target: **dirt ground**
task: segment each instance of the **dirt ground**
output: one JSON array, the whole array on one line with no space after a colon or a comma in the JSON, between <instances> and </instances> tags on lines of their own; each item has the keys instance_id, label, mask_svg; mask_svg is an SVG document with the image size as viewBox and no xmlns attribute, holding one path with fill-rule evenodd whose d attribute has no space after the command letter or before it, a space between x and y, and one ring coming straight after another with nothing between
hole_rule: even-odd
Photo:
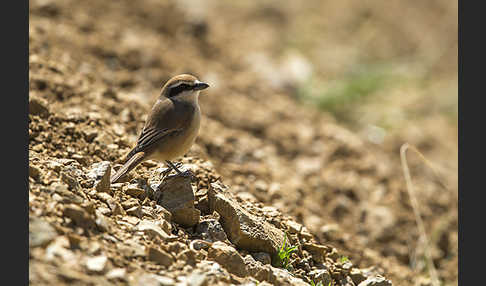
<instances>
[{"instance_id":1,"label":"dirt ground","mask_svg":"<svg viewBox=\"0 0 486 286\"><path fill-rule=\"evenodd\" d=\"M57 233L71 233L62 214L62 200L43 190L66 180L53 161L73 159L82 168L88 168L97 162L110 161L115 167L135 143L148 111L166 80L179 73L192 73L212 86L201 94L200 105L204 116L199 137L189 153L181 161L204 179L197 184L196 192L208 190L210 181L217 178L237 196L262 208L271 207L306 227L317 243L335 248L358 268L374 268L395 285L431 285L423 241L420 236L401 167L399 149L406 141L419 149L437 170L438 177L414 153L409 152L408 161L432 255L442 285L458 285L457 126L457 3L450 1L409 1L405 4L345 1L268 1L260 2L194 1L67 1L29 0L29 85L30 89L29 142L30 184L29 191L29 218L43 217L56 227ZM351 86L356 82L354 74L379 69L386 84L374 80L374 89L357 88L362 97L353 97L347 104L328 105L320 109L313 99L334 86ZM62 281L58 264L40 259L40 251L31 247L29 272L31 285L85 281L72 277ZM138 178L150 179L163 165L147 161L130 173L128 181ZM140 262L121 257L110 262L132 272ZM82 237L101 241L103 236L77 233ZM131 281L118 280L112 284L125 285ZM159 269L144 266L146 271L156 273Z\"/></svg>"}]
</instances>

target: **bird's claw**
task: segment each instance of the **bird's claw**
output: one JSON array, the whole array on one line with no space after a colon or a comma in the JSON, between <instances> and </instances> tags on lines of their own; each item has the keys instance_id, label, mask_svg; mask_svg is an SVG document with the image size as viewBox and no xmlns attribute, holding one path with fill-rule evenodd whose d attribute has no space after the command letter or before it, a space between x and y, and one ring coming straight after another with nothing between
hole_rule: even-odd
<instances>
[{"instance_id":1,"label":"bird's claw","mask_svg":"<svg viewBox=\"0 0 486 286\"><path fill-rule=\"evenodd\" d=\"M193 181L197 181L197 178L194 173L190 170L186 170L186 171L178 173L174 175L168 176L168 178L171 177L179 177L190 178L192 182Z\"/></svg>"}]
</instances>

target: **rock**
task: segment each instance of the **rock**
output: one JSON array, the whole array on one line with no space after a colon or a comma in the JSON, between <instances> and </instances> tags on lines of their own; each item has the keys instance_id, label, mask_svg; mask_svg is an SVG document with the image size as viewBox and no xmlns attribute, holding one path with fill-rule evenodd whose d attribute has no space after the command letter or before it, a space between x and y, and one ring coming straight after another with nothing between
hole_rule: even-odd
<instances>
[{"instance_id":1,"label":"rock","mask_svg":"<svg viewBox=\"0 0 486 286\"><path fill-rule=\"evenodd\" d=\"M328 270L326 269L316 269L318 270L314 270L308 273L308 275L312 281L316 284L319 282L322 282L322 285L329 285L329 284L332 280L332 278Z\"/></svg>"},{"instance_id":2,"label":"rock","mask_svg":"<svg viewBox=\"0 0 486 286\"><path fill-rule=\"evenodd\" d=\"M367 277L362 270L357 268L352 268L349 274L349 275L355 284L357 285L363 281L366 280Z\"/></svg>"},{"instance_id":3,"label":"rock","mask_svg":"<svg viewBox=\"0 0 486 286\"><path fill-rule=\"evenodd\" d=\"M111 210L113 215L125 215L126 213L124 209L118 201L114 199L112 199L107 202L107 203Z\"/></svg>"},{"instance_id":4,"label":"rock","mask_svg":"<svg viewBox=\"0 0 486 286\"><path fill-rule=\"evenodd\" d=\"M86 229L89 228L94 228L96 225L95 221L88 212L84 209L78 206L73 204L69 204L64 208L63 215L72 219L75 224L81 227Z\"/></svg>"},{"instance_id":5,"label":"rock","mask_svg":"<svg viewBox=\"0 0 486 286\"><path fill-rule=\"evenodd\" d=\"M142 213L141 208L140 206L135 206L131 208L126 210L126 213L129 215L134 216L139 218L142 217Z\"/></svg>"},{"instance_id":6,"label":"rock","mask_svg":"<svg viewBox=\"0 0 486 286\"><path fill-rule=\"evenodd\" d=\"M137 199L133 198L129 198L129 199L122 201L121 206L126 210L134 207L137 206L137 207L140 206L140 201Z\"/></svg>"},{"instance_id":7,"label":"rock","mask_svg":"<svg viewBox=\"0 0 486 286\"><path fill-rule=\"evenodd\" d=\"M211 211L216 211L220 216L220 222L230 241L240 248L250 251L259 252L264 252L272 254L277 253L284 241L284 236L283 232L267 222L262 218L251 214L239 205L235 200L230 198L230 194L222 189L224 188L218 182L211 184L208 193L208 197Z\"/></svg>"},{"instance_id":8,"label":"rock","mask_svg":"<svg viewBox=\"0 0 486 286\"><path fill-rule=\"evenodd\" d=\"M370 277L358 284L358 286L392 286L392 285L391 281L386 279L383 276L377 275L376 276Z\"/></svg>"},{"instance_id":9,"label":"rock","mask_svg":"<svg viewBox=\"0 0 486 286\"><path fill-rule=\"evenodd\" d=\"M83 198L70 191L69 190L67 185L63 183L59 182L53 182L49 187L49 189L51 189L56 193L62 197L61 203L71 203L80 204L84 201ZM80 194L82 194L81 191Z\"/></svg>"},{"instance_id":10,"label":"rock","mask_svg":"<svg viewBox=\"0 0 486 286\"><path fill-rule=\"evenodd\" d=\"M96 218L95 222L99 230L103 232L109 232L109 231L111 227L109 220L99 211L96 211Z\"/></svg>"},{"instance_id":11,"label":"rock","mask_svg":"<svg viewBox=\"0 0 486 286\"><path fill-rule=\"evenodd\" d=\"M329 248L327 246L319 245L312 243L306 243L303 245L303 249L307 250L312 256L313 260L317 262L318 263L323 263L327 252L329 251Z\"/></svg>"},{"instance_id":12,"label":"rock","mask_svg":"<svg viewBox=\"0 0 486 286\"><path fill-rule=\"evenodd\" d=\"M123 188L123 191L128 195L135 197L139 197L144 194L145 194L145 190L139 187L138 184L131 184Z\"/></svg>"},{"instance_id":13,"label":"rock","mask_svg":"<svg viewBox=\"0 0 486 286\"><path fill-rule=\"evenodd\" d=\"M46 118L50 114L48 106L48 102L44 99L38 96L30 94L29 97L29 114L36 115L41 116L39 117Z\"/></svg>"},{"instance_id":14,"label":"rock","mask_svg":"<svg viewBox=\"0 0 486 286\"><path fill-rule=\"evenodd\" d=\"M160 237L162 240L167 241L171 240L171 236L168 235L156 222L147 220L143 220L138 223L137 228L138 231L142 231L148 235L154 237Z\"/></svg>"},{"instance_id":15,"label":"rock","mask_svg":"<svg viewBox=\"0 0 486 286\"><path fill-rule=\"evenodd\" d=\"M146 255L146 247L135 239L131 239L124 242L124 244L117 245L118 251L126 257L132 258L133 257L142 257Z\"/></svg>"},{"instance_id":16,"label":"rock","mask_svg":"<svg viewBox=\"0 0 486 286\"><path fill-rule=\"evenodd\" d=\"M85 263L85 265L88 271L91 272L98 273L102 273L105 269L108 259L106 256L102 255L94 257L92 257L87 259Z\"/></svg>"},{"instance_id":17,"label":"rock","mask_svg":"<svg viewBox=\"0 0 486 286\"><path fill-rule=\"evenodd\" d=\"M344 278L340 280L340 285L345 286L356 286L350 276L345 276Z\"/></svg>"},{"instance_id":18,"label":"rock","mask_svg":"<svg viewBox=\"0 0 486 286\"><path fill-rule=\"evenodd\" d=\"M183 261L187 264L190 265L195 266L196 263L198 258L198 252L195 252L197 251L191 249L187 249L179 253L176 258L177 261Z\"/></svg>"},{"instance_id":19,"label":"rock","mask_svg":"<svg viewBox=\"0 0 486 286\"><path fill-rule=\"evenodd\" d=\"M269 265L263 265L261 262L255 261L251 255L246 255L244 259L244 260L249 277L250 276L254 278L259 281L270 281L270 276L271 272L270 267Z\"/></svg>"},{"instance_id":20,"label":"rock","mask_svg":"<svg viewBox=\"0 0 486 286\"><path fill-rule=\"evenodd\" d=\"M203 240L197 239L190 242L190 248L195 250L208 249L211 245L211 243Z\"/></svg>"},{"instance_id":21,"label":"rock","mask_svg":"<svg viewBox=\"0 0 486 286\"><path fill-rule=\"evenodd\" d=\"M146 197L152 198L153 200L154 194L154 189L148 184L146 180L141 178L137 178L136 180L135 178L135 183L130 184L129 187L131 186L132 187L138 190L136 190L130 191L133 193L138 197L142 199ZM140 190L144 191L141 194Z\"/></svg>"},{"instance_id":22,"label":"rock","mask_svg":"<svg viewBox=\"0 0 486 286\"><path fill-rule=\"evenodd\" d=\"M70 250L68 249L70 245L69 243L69 239L65 236L57 236L47 247L45 253L45 258L47 261L51 261L55 259L57 257L61 258L61 260L65 262L72 261L76 258L75 257L74 253Z\"/></svg>"},{"instance_id":23,"label":"rock","mask_svg":"<svg viewBox=\"0 0 486 286\"><path fill-rule=\"evenodd\" d=\"M130 285L141 286L170 286L175 285L176 281L172 278L158 275L149 273L144 273L136 278L134 283L130 283Z\"/></svg>"},{"instance_id":24,"label":"rock","mask_svg":"<svg viewBox=\"0 0 486 286\"><path fill-rule=\"evenodd\" d=\"M208 250L208 260L216 261L221 265L223 265L225 269L229 272L241 277L245 277L247 274L245 263L242 257L236 250L236 249L222 242L216 241Z\"/></svg>"},{"instance_id":25,"label":"rock","mask_svg":"<svg viewBox=\"0 0 486 286\"><path fill-rule=\"evenodd\" d=\"M191 184L191 178L180 176L171 176L162 182L161 185L154 195L157 202L172 214L172 220L184 227L191 227L195 225L199 222L200 211L194 207L194 195Z\"/></svg>"},{"instance_id":26,"label":"rock","mask_svg":"<svg viewBox=\"0 0 486 286\"><path fill-rule=\"evenodd\" d=\"M29 164L29 176L36 180L39 180L41 172L38 166L31 164Z\"/></svg>"},{"instance_id":27,"label":"rock","mask_svg":"<svg viewBox=\"0 0 486 286\"><path fill-rule=\"evenodd\" d=\"M270 254L263 252L255 252L257 253L252 253L251 255L256 261L260 261L261 263L265 265L267 264L271 264L271 258Z\"/></svg>"},{"instance_id":28,"label":"rock","mask_svg":"<svg viewBox=\"0 0 486 286\"><path fill-rule=\"evenodd\" d=\"M201 286L206 284L207 282L207 275L204 273L200 271L197 270L193 272L186 278L187 285L196 286Z\"/></svg>"},{"instance_id":29,"label":"rock","mask_svg":"<svg viewBox=\"0 0 486 286\"><path fill-rule=\"evenodd\" d=\"M44 220L40 218L34 217L29 217L29 248L36 247L43 247L49 244L57 235L57 233L53 227L49 223Z\"/></svg>"},{"instance_id":30,"label":"rock","mask_svg":"<svg viewBox=\"0 0 486 286\"><path fill-rule=\"evenodd\" d=\"M155 213L159 216L166 221L171 221L172 217L172 215L168 210L163 207L159 205L155 205L154 210L155 208Z\"/></svg>"},{"instance_id":31,"label":"rock","mask_svg":"<svg viewBox=\"0 0 486 286\"><path fill-rule=\"evenodd\" d=\"M168 267L174 262L174 258L170 254L163 250L158 249L154 247L147 247L146 250L146 255L148 260L152 261L165 266Z\"/></svg>"},{"instance_id":32,"label":"rock","mask_svg":"<svg viewBox=\"0 0 486 286\"><path fill-rule=\"evenodd\" d=\"M87 142L92 142L94 138L96 138L98 135L98 131L96 129L92 128L86 128L81 131L84 137Z\"/></svg>"},{"instance_id":33,"label":"rock","mask_svg":"<svg viewBox=\"0 0 486 286\"><path fill-rule=\"evenodd\" d=\"M289 231L291 234L295 234L300 233L304 226L292 220L288 220L284 223L289 227Z\"/></svg>"},{"instance_id":34,"label":"rock","mask_svg":"<svg viewBox=\"0 0 486 286\"><path fill-rule=\"evenodd\" d=\"M96 192L96 197L100 200L104 202L108 205L111 200L113 200L113 198L110 194L103 192L98 192L97 194Z\"/></svg>"},{"instance_id":35,"label":"rock","mask_svg":"<svg viewBox=\"0 0 486 286\"><path fill-rule=\"evenodd\" d=\"M69 189L75 191L75 192L79 192L81 190L81 186L78 181L74 173L67 172L63 170L60 174L61 178L61 181L65 183L69 186Z\"/></svg>"},{"instance_id":36,"label":"rock","mask_svg":"<svg viewBox=\"0 0 486 286\"><path fill-rule=\"evenodd\" d=\"M185 250L188 249L187 245L184 243L177 241L173 241L175 242L168 243L167 246L167 250L171 253L180 253L180 252Z\"/></svg>"},{"instance_id":37,"label":"rock","mask_svg":"<svg viewBox=\"0 0 486 286\"><path fill-rule=\"evenodd\" d=\"M205 260L203 260L197 264L195 268L201 271L207 275L208 279L206 286L207 285L216 285L216 280L224 285L229 285L230 283L230 273L217 262L215 261ZM227 283L222 283L225 282Z\"/></svg>"},{"instance_id":38,"label":"rock","mask_svg":"<svg viewBox=\"0 0 486 286\"><path fill-rule=\"evenodd\" d=\"M289 227L289 232L292 234L299 234L304 238L308 240L312 239L312 235L306 227L301 224L296 222L292 220L288 220L285 222L288 227Z\"/></svg>"},{"instance_id":39,"label":"rock","mask_svg":"<svg viewBox=\"0 0 486 286\"><path fill-rule=\"evenodd\" d=\"M146 216L151 217L151 218L156 219L158 218L154 211L152 207L146 206L142 206L141 208L142 216Z\"/></svg>"},{"instance_id":40,"label":"rock","mask_svg":"<svg viewBox=\"0 0 486 286\"><path fill-rule=\"evenodd\" d=\"M125 280L126 272L127 271L123 268L115 268L107 272L106 274L106 278L110 280Z\"/></svg>"},{"instance_id":41,"label":"rock","mask_svg":"<svg viewBox=\"0 0 486 286\"><path fill-rule=\"evenodd\" d=\"M271 270L271 277L269 282L278 285L292 285L305 286L309 286L309 284L303 280L299 278L294 277L291 273L286 270L269 266Z\"/></svg>"},{"instance_id":42,"label":"rock","mask_svg":"<svg viewBox=\"0 0 486 286\"><path fill-rule=\"evenodd\" d=\"M202 239L213 242L218 241L226 241L227 239L226 233L225 233L223 228L219 222L218 220L212 219L207 219L202 221L197 225L196 229L196 233L201 234Z\"/></svg>"},{"instance_id":43,"label":"rock","mask_svg":"<svg viewBox=\"0 0 486 286\"><path fill-rule=\"evenodd\" d=\"M111 167L111 163L108 161L101 161L103 162L99 162L92 165L90 170L87 175L87 176L95 181L94 185L95 189L99 192L105 192L109 193L110 191L110 185Z\"/></svg>"}]
</instances>

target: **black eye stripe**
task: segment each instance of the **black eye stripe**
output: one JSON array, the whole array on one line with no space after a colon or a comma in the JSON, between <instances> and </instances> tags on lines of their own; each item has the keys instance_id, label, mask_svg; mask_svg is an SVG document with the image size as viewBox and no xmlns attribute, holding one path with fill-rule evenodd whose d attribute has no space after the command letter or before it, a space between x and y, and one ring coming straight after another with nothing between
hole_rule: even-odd
<instances>
[{"instance_id":1,"label":"black eye stripe","mask_svg":"<svg viewBox=\"0 0 486 286\"><path fill-rule=\"evenodd\" d=\"M193 86L183 83L173 87L171 87L169 91L168 97L171 97L176 95L184 91L188 90L192 90L193 88Z\"/></svg>"}]
</instances>

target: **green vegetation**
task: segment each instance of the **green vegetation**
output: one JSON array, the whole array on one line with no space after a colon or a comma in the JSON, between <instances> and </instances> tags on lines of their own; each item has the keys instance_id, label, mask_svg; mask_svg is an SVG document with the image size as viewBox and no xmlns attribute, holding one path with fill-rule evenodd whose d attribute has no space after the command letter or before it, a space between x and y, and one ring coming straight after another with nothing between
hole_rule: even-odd
<instances>
[{"instance_id":1,"label":"green vegetation","mask_svg":"<svg viewBox=\"0 0 486 286\"><path fill-rule=\"evenodd\" d=\"M297 89L297 97L301 100L315 105L321 109L331 112L339 119L343 120L347 120L351 119L348 115L353 105L360 104L366 99L380 90L385 88L390 81L392 75L389 68L378 66L365 66L347 74L340 80L330 83L317 82L314 78Z\"/></svg>"},{"instance_id":2,"label":"green vegetation","mask_svg":"<svg viewBox=\"0 0 486 286\"><path fill-rule=\"evenodd\" d=\"M297 250L297 246L289 247L287 245L287 236L285 233L284 242L279 251L277 254L275 261L276 261L273 266L283 268L290 272L292 270L292 266L290 263L290 257L293 252Z\"/></svg>"},{"instance_id":3,"label":"green vegetation","mask_svg":"<svg viewBox=\"0 0 486 286\"><path fill-rule=\"evenodd\" d=\"M315 282L311 280L311 281L310 285L315 286L324 286L322 281L319 281L316 285ZM332 281L330 281L327 286L332 286L332 284L333 286Z\"/></svg>"},{"instance_id":4,"label":"green vegetation","mask_svg":"<svg viewBox=\"0 0 486 286\"><path fill-rule=\"evenodd\" d=\"M349 259L347 256L342 256L340 259L340 263L345 263L350 260Z\"/></svg>"}]
</instances>

